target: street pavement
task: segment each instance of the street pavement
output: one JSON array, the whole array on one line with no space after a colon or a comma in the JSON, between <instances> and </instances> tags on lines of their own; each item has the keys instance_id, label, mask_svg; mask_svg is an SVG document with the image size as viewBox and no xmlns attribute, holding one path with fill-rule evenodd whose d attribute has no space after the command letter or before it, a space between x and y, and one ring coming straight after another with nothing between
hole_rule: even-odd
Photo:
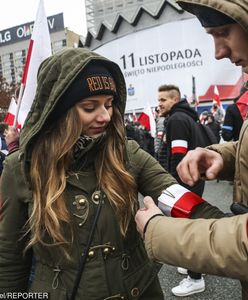
<instances>
[{"instance_id":1,"label":"street pavement","mask_svg":"<svg viewBox=\"0 0 248 300\"><path fill-rule=\"evenodd\" d=\"M186 300L188 299L207 300L241 300L241 289L239 281L211 275L204 276L205 280L206 288L204 292L193 295L186 297L182 298ZM229 182L225 181L221 181L217 182L216 180L211 182L206 182L203 198L209 202L213 205L217 206L225 212L230 212L229 208L232 201L232 194L233 186ZM171 294L171 288L179 284L182 279L186 277L177 273L177 268L169 265L164 265L161 270L159 274L160 281L163 289L166 300L174 300L179 298ZM166 240L165 245L166 247Z\"/></svg>"}]
</instances>

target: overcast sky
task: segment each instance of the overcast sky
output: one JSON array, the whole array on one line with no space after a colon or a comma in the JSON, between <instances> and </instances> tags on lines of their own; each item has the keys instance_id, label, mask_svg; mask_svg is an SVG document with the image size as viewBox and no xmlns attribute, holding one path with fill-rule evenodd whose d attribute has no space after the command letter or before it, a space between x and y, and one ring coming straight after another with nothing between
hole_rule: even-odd
<instances>
[{"instance_id":1,"label":"overcast sky","mask_svg":"<svg viewBox=\"0 0 248 300\"><path fill-rule=\"evenodd\" d=\"M86 36L85 7L84 0L44 0L45 9L47 17L53 15L63 12L64 18L64 26L77 33ZM19 25L25 23L34 21L35 19L38 6L40 0L1 0L0 13L0 31L5 29Z\"/></svg>"}]
</instances>

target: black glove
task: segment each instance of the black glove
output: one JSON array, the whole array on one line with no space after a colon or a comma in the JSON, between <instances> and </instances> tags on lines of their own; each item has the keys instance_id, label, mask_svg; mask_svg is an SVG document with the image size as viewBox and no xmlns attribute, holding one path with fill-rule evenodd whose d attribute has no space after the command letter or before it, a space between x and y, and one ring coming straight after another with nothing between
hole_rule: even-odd
<instances>
[{"instance_id":1,"label":"black glove","mask_svg":"<svg viewBox=\"0 0 248 300\"><path fill-rule=\"evenodd\" d=\"M238 215L248 213L248 207L240 203L234 202L230 207L231 211L236 215Z\"/></svg>"}]
</instances>

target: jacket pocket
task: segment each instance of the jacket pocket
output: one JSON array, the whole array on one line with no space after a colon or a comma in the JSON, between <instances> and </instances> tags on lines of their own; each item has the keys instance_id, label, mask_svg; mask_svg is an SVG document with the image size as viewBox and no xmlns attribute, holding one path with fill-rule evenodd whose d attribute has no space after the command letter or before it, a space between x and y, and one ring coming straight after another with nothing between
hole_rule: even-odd
<instances>
[{"instance_id":1,"label":"jacket pocket","mask_svg":"<svg viewBox=\"0 0 248 300\"><path fill-rule=\"evenodd\" d=\"M52 283L50 283L37 279L35 279L32 284L31 288L28 290L31 292L41 292L49 294L47 299L52 300L67 300L69 299L67 291L64 289L59 288L53 289L51 287Z\"/></svg>"},{"instance_id":2,"label":"jacket pocket","mask_svg":"<svg viewBox=\"0 0 248 300\"><path fill-rule=\"evenodd\" d=\"M149 295L153 295L153 300L160 300L164 299L163 293L159 283L157 275L161 267L161 264L151 262L151 261L147 260L138 268L133 272L124 277L124 285L126 294L129 300L140 299L151 299L145 295L149 289Z\"/></svg>"}]
</instances>

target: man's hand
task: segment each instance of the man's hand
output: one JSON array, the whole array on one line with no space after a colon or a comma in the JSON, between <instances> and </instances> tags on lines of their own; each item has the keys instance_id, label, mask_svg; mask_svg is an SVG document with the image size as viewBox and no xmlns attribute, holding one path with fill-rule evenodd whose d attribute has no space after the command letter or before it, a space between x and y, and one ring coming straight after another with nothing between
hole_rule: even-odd
<instances>
[{"instance_id":1,"label":"man's hand","mask_svg":"<svg viewBox=\"0 0 248 300\"><path fill-rule=\"evenodd\" d=\"M163 214L161 210L156 206L152 198L148 196L147 196L145 197L144 198L144 205L145 207L138 210L138 211L136 214L135 219L138 232L140 233L142 237L143 237L145 225L154 215Z\"/></svg>"},{"instance_id":2,"label":"man's hand","mask_svg":"<svg viewBox=\"0 0 248 300\"><path fill-rule=\"evenodd\" d=\"M199 147L194 150L189 151L182 161L178 164L177 168L177 172L179 176L182 181L190 186L192 186L202 177L208 180L215 179L219 173L222 169L224 164L222 156L218 153L214 151Z\"/></svg>"}]
</instances>

